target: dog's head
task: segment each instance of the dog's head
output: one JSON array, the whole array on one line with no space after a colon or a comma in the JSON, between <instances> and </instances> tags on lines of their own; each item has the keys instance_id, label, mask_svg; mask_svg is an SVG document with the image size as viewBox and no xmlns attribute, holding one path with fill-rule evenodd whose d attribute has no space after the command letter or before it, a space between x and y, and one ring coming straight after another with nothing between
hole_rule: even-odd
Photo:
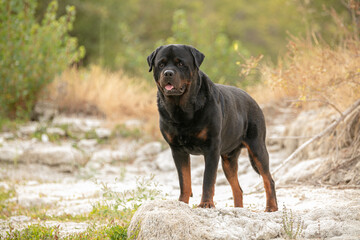
<instances>
[{"instance_id":1,"label":"dog's head","mask_svg":"<svg viewBox=\"0 0 360 240\"><path fill-rule=\"evenodd\" d=\"M154 78L160 91L167 96L179 96L183 95L197 77L199 68L205 56L199 51L191 46L183 45L174 45L167 45L159 47L146 58L149 65L149 72L154 71Z\"/></svg>"}]
</instances>

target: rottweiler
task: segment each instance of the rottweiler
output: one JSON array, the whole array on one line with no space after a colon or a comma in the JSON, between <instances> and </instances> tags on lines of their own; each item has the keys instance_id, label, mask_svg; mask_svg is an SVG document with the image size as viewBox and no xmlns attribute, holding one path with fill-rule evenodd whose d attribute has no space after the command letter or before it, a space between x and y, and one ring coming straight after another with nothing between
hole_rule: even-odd
<instances>
[{"instance_id":1,"label":"rottweiler","mask_svg":"<svg viewBox=\"0 0 360 240\"><path fill-rule=\"evenodd\" d=\"M238 167L238 158L242 148L247 148L251 164L255 171L262 176L266 195L266 212L278 211L275 189L275 185L269 170L269 157L265 143L266 127L263 113L257 103L244 91L235 87L213 83L207 75L199 69L205 56L193 46L173 44L159 47L147 57L150 73L153 69L153 75L158 89L157 96L157 102L160 119L160 129L164 138L171 148L173 158L177 169L180 188L180 201L187 203L192 195L190 161L190 154L197 155L204 155L205 161L205 168L203 179L202 199L198 207L207 208L215 207L213 200L216 177L219 160L221 155L223 170L228 181L231 185L235 207L243 207L243 193L238 181L237 171Z\"/></svg>"}]
</instances>

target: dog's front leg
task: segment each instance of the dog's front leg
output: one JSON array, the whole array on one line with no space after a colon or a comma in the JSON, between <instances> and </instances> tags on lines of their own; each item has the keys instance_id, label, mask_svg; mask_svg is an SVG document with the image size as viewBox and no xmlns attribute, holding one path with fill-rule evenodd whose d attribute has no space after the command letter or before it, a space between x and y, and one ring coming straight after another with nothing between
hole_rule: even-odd
<instances>
[{"instance_id":1,"label":"dog's front leg","mask_svg":"<svg viewBox=\"0 0 360 240\"><path fill-rule=\"evenodd\" d=\"M192 194L191 181L191 175L190 158L189 154L186 153L172 148L172 153L175 164L177 169L179 181L180 189L180 194L179 201L186 202L184 203L189 203L189 199Z\"/></svg>"},{"instance_id":2,"label":"dog's front leg","mask_svg":"<svg viewBox=\"0 0 360 240\"><path fill-rule=\"evenodd\" d=\"M203 189L202 198L200 203L198 207L207 208L211 208L215 207L213 200L213 199L215 188L216 177L220 154L218 150L213 149L207 153L204 154L205 158L205 169L203 179Z\"/></svg>"}]
</instances>

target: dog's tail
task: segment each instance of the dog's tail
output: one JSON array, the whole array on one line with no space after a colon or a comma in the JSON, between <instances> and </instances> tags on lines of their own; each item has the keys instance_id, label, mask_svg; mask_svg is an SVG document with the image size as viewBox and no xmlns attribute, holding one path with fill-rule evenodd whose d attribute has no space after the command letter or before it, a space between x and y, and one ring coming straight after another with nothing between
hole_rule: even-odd
<instances>
[{"instance_id":1,"label":"dog's tail","mask_svg":"<svg viewBox=\"0 0 360 240\"><path fill-rule=\"evenodd\" d=\"M260 174L258 168L257 168L255 163L251 155L249 153L250 162L252 166L256 173Z\"/></svg>"}]
</instances>

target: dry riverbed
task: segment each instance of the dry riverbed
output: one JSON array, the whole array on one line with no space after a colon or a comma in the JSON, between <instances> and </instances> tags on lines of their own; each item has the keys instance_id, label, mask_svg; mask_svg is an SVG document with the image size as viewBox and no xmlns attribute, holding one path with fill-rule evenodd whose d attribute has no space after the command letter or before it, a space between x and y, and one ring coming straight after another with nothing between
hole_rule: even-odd
<instances>
[{"instance_id":1,"label":"dry riverbed","mask_svg":"<svg viewBox=\"0 0 360 240\"><path fill-rule=\"evenodd\" d=\"M107 127L107 123L101 120L63 117L58 117L50 124L31 123L10 131L0 133L0 233L4 240L14 235L14 231L28 228L32 225L56 228L60 237L71 236L75 239L78 234L86 232L93 236L100 233L93 229L104 229L104 236L109 236L105 226L127 226L127 209L137 209L139 205L160 204L158 215L164 223L168 223L166 214L174 214L177 210L172 200L176 200L179 193L177 174L168 148L164 143L143 138L137 129L142 123L138 121L130 121L121 126ZM203 158L199 156L192 156L192 180L194 196L190 200L189 206L179 204L179 216L177 224L181 224L181 212L188 211L199 224L199 229L206 229L207 235L201 235L203 239L275 239L287 238L290 230L298 233L297 239L360 239L360 189L356 187L336 186L328 186L308 183L304 180L322 159L316 158L305 161L296 161L286 166L276 174L277 194L280 212L274 213L263 213L265 206L265 195L263 191L256 191L254 186L262 180L252 169L245 150L239 158L239 180L244 193L244 209L234 209L231 189L219 167L215 195L216 210L206 210L193 208L200 202L204 164ZM272 169L276 168L288 155L280 142L271 141L269 147ZM282 135L285 130L283 125L271 125L268 132L271 136ZM146 235L146 225L135 234L150 239L152 235ZM293 220L293 229L285 228ZM146 217L149 212L145 211L142 216ZM173 239L180 235L174 232ZM121 213L125 209L123 216L113 212Z\"/></svg>"}]
</instances>

